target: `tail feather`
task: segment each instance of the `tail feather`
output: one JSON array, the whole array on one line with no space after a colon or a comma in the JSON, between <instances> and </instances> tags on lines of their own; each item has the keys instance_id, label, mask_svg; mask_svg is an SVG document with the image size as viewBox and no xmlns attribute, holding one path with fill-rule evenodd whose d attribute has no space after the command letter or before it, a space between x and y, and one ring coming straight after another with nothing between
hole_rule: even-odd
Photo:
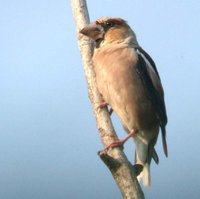
<instances>
[{"instance_id":1,"label":"tail feather","mask_svg":"<svg viewBox=\"0 0 200 199\"><path fill-rule=\"evenodd\" d=\"M159 158L156 151L154 147L153 146L152 153L152 157L156 164L160 163L159 162Z\"/></svg>"},{"instance_id":2,"label":"tail feather","mask_svg":"<svg viewBox=\"0 0 200 199\"><path fill-rule=\"evenodd\" d=\"M143 181L144 186L148 187L149 186L151 185L150 166L151 160L154 159L154 160L157 164L159 163L159 159L154 147L154 142L150 143L148 142L144 142L137 137L134 137L135 142L136 146L135 157L135 163L137 164L141 164L143 167L143 169L141 173L137 177L139 181Z\"/></svg>"},{"instance_id":3,"label":"tail feather","mask_svg":"<svg viewBox=\"0 0 200 199\"><path fill-rule=\"evenodd\" d=\"M138 181L143 181L143 183L145 187L149 187L151 184L150 168L150 167L151 166L147 163L143 165L143 169L139 176L137 176Z\"/></svg>"},{"instance_id":4,"label":"tail feather","mask_svg":"<svg viewBox=\"0 0 200 199\"><path fill-rule=\"evenodd\" d=\"M150 162L151 158L148 157L149 153L149 147L147 143L144 143L140 141L140 140L135 137L136 149L135 156L136 164L140 164L143 165L143 169L141 173L137 177L139 181L143 181L144 186L150 186L151 182L150 177Z\"/></svg>"},{"instance_id":5,"label":"tail feather","mask_svg":"<svg viewBox=\"0 0 200 199\"><path fill-rule=\"evenodd\" d=\"M165 127L161 126L162 136L163 149L166 156L167 158L168 156L168 151L166 139L166 131Z\"/></svg>"}]
</instances>

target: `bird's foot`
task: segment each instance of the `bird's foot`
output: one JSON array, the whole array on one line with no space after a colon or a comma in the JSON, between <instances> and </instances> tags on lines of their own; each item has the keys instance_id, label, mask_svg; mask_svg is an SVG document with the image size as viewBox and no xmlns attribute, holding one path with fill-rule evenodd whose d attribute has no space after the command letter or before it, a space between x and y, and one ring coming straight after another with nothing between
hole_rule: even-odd
<instances>
[{"instance_id":1,"label":"bird's foot","mask_svg":"<svg viewBox=\"0 0 200 199\"><path fill-rule=\"evenodd\" d=\"M104 102L100 104L97 106L97 109L101 109L108 106L109 105L108 102ZM113 110L111 107L108 111L110 115L112 114Z\"/></svg>"},{"instance_id":2,"label":"bird's foot","mask_svg":"<svg viewBox=\"0 0 200 199\"><path fill-rule=\"evenodd\" d=\"M99 104L97 108L103 108L107 106L108 105L110 105L106 102L101 103L100 106Z\"/></svg>"},{"instance_id":3,"label":"bird's foot","mask_svg":"<svg viewBox=\"0 0 200 199\"><path fill-rule=\"evenodd\" d=\"M105 148L104 149L102 152L105 153L107 153L109 149L111 149L115 147L120 147L124 145L124 144L128 139L136 134L136 131L134 130L132 131L128 134L129 135L124 138L124 139L116 141L110 144Z\"/></svg>"},{"instance_id":4,"label":"bird's foot","mask_svg":"<svg viewBox=\"0 0 200 199\"><path fill-rule=\"evenodd\" d=\"M123 146L124 142L121 140L117 141L116 141L110 144L105 148L104 149L103 151L106 153L111 149L116 147L120 147Z\"/></svg>"}]
</instances>

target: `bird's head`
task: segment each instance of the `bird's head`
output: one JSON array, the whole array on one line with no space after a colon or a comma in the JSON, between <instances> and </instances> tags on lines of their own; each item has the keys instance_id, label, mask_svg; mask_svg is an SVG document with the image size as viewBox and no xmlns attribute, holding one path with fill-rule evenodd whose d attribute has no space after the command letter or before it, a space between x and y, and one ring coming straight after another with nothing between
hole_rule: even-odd
<instances>
[{"instance_id":1,"label":"bird's head","mask_svg":"<svg viewBox=\"0 0 200 199\"><path fill-rule=\"evenodd\" d=\"M107 44L116 43L129 42L133 44L138 45L137 40L135 34L125 20L124 20L120 18L112 18L105 17L98 19L94 22L90 24L83 28L80 32L81 33L87 36L96 42L96 47L102 46Z\"/></svg>"}]
</instances>

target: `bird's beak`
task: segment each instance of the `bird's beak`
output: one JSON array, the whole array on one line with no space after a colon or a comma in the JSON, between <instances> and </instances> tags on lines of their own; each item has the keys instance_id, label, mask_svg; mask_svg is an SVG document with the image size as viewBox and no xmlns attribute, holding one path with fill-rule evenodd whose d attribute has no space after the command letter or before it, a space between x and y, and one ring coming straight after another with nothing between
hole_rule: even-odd
<instances>
[{"instance_id":1,"label":"bird's beak","mask_svg":"<svg viewBox=\"0 0 200 199\"><path fill-rule=\"evenodd\" d=\"M95 41L99 40L97 39L102 39L104 35L104 31L101 25L94 22L95 23L92 23L83 28L80 32L81 33L87 36Z\"/></svg>"}]
</instances>

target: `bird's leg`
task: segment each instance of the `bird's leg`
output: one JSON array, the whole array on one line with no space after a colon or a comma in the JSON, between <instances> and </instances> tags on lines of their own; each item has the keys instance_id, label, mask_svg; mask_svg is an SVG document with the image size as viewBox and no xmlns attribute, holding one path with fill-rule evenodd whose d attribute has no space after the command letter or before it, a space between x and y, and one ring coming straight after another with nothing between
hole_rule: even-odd
<instances>
[{"instance_id":1,"label":"bird's leg","mask_svg":"<svg viewBox=\"0 0 200 199\"><path fill-rule=\"evenodd\" d=\"M135 135L137 131L133 130L128 134L129 135L124 138L124 139L116 141L107 146L104 150L106 152L111 148L118 147L116 146L121 146L131 137Z\"/></svg>"}]
</instances>

